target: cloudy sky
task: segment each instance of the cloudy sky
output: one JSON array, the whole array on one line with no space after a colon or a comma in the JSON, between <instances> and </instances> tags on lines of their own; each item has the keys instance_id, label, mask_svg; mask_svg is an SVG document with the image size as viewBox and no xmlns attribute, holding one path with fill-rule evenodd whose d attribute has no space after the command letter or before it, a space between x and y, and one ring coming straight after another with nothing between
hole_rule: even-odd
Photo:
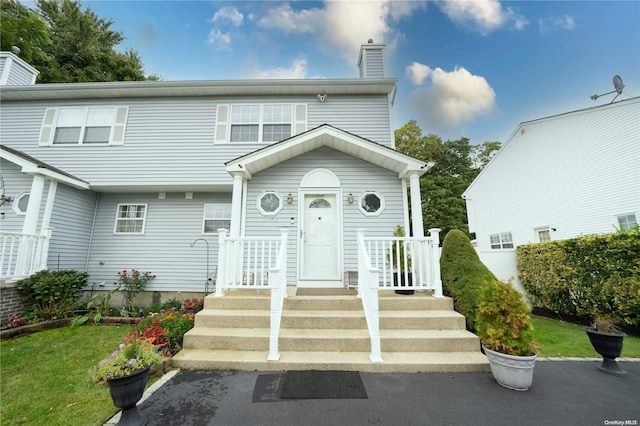
<instances>
[{"instance_id":1,"label":"cloudy sky","mask_svg":"<svg viewBox=\"0 0 640 426\"><path fill-rule=\"evenodd\" d=\"M194 1L85 1L81 4L89 7L101 17L115 21L112 28L122 32L126 38L121 47L137 50L145 65L146 72L159 75L163 80L285 78L356 78L359 46L369 39L386 44L386 76L399 79L394 112L394 129L415 118L425 133L434 133L446 140L467 137L476 144L491 140L505 141L520 122L610 102L614 94L592 101L590 95L613 91L612 77L618 73L626 86L621 99L640 96L640 1L469 1L453 0L431 1L256 1L252 2Z\"/></svg>"}]
</instances>

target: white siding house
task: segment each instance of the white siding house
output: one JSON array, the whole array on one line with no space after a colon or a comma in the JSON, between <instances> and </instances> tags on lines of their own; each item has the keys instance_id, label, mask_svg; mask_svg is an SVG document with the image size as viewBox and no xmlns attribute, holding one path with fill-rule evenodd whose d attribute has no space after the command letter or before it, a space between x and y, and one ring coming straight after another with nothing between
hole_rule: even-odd
<instances>
[{"instance_id":1,"label":"white siding house","mask_svg":"<svg viewBox=\"0 0 640 426\"><path fill-rule=\"evenodd\" d=\"M604 234L627 228L640 222L640 97L521 123L504 144L499 152L462 195L466 202L470 231L476 234L478 252L482 261L502 280L512 279L518 284L515 256L515 248L520 245L535 242L566 239L585 234Z\"/></svg>"},{"instance_id":2,"label":"white siding house","mask_svg":"<svg viewBox=\"0 0 640 426\"><path fill-rule=\"evenodd\" d=\"M3 246L2 279L15 279L42 268L87 270L91 282L112 285L121 269L137 268L157 275L147 289L162 292L203 292L207 279L256 282L268 276L276 249L285 241L287 285L305 287L345 287L345 276L359 268L358 228L368 237L391 237L398 224L404 226L412 238L425 238L421 212L419 177L433 166L395 150L390 118L397 80L384 77L383 45L365 44L358 61L361 77L353 79L200 81L156 81L64 84L38 84L4 74L9 64L22 73L22 61L12 53L2 53L3 86L0 95L0 136L4 190L10 200L1 205ZM24 265L15 259L25 257L24 248L18 253L10 248L17 235L46 236L46 253L31 251ZM228 240L246 253L237 265L219 248ZM437 269L429 272L430 287L440 281ZM233 271L220 278L221 258ZM388 248L370 260L386 262ZM409 204L414 212L410 230ZM255 273L256 263L268 265Z\"/></svg>"}]
</instances>

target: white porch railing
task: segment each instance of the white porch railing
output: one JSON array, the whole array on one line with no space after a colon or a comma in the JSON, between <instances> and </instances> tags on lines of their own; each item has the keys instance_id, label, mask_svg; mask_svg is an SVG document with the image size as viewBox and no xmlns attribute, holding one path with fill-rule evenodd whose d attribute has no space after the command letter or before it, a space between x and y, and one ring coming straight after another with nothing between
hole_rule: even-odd
<instances>
[{"instance_id":1,"label":"white porch railing","mask_svg":"<svg viewBox=\"0 0 640 426\"><path fill-rule=\"evenodd\" d=\"M47 262L51 232L51 228L43 229L43 235L29 234L6 232L0 232L0 279L6 281L17 280L26 277L39 271L47 268Z\"/></svg>"},{"instance_id":2,"label":"white porch railing","mask_svg":"<svg viewBox=\"0 0 640 426\"><path fill-rule=\"evenodd\" d=\"M227 237L227 229L219 229L219 244L218 273L216 281L216 297L224 297L224 291L230 289L271 289L270 320L270 346L268 360L273 361L279 360L278 342L283 305L283 301L286 296L287 254L287 247L288 229L282 229L279 237Z\"/></svg>"},{"instance_id":3,"label":"white porch railing","mask_svg":"<svg viewBox=\"0 0 640 426\"><path fill-rule=\"evenodd\" d=\"M379 289L409 290L432 290L435 297L442 297L442 283L440 275L440 259L439 236L440 228L429 229L430 237L398 237L394 238L376 237L364 238L364 229L357 229L358 249L358 295L362 300L371 341L371 350L370 359L374 362L382 362L379 326L379 308L378 293Z\"/></svg>"}]
</instances>

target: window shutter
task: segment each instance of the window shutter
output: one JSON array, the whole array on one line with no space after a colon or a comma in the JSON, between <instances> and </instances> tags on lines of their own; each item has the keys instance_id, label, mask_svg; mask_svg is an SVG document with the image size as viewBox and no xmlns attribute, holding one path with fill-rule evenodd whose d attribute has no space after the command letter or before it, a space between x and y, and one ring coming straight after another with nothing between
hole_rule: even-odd
<instances>
[{"instance_id":1,"label":"window shutter","mask_svg":"<svg viewBox=\"0 0 640 426\"><path fill-rule=\"evenodd\" d=\"M110 144L115 145L123 145L124 141L129 107L117 107L116 109L115 120L113 125L112 136Z\"/></svg>"},{"instance_id":2,"label":"window shutter","mask_svg":"<svg viewBox=\"0 0 640 426\"><path fill-rule=\"evenodd\" d=\"M307 129L307 104L295 104L294 130L294 134L299 134L305 132Z\"/></svg>"},{"instance_id":3,"label":"window shutter","mask_svg":"<svg viewBox=\"0 0 640 426\"><path fill-rule=\"evenodd\" d=\"M215 134L214 143L219 144L227 143L228 141L227 137L229 124L229 105L218 105L217 109L217 113L215 130Z\"/></svg>"},{"instance_id":4,"label":"window shutter","mask_svg":"<svg viewBox=\"0 0 640 426\"><path fill-rule=\"evenodd\" d=\"M41 146L45 146L50 145L53 138L53 134L55 129L55 119L57 110L54 108L49 108L45 110L45 111L38 144Z\"/></svg>"}]
</instances>

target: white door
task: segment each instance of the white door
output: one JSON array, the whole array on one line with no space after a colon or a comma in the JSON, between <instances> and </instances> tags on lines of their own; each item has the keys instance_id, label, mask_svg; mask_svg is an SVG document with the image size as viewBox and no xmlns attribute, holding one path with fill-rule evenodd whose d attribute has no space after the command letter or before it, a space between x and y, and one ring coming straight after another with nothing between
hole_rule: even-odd
<instances>
[{"instance_id":1,"label":"white door","mask_svg":"<svg viewBox=\"0 0 640 426\"><path fill-rule=\"evenodd\" d=\"M305 193L301 227L301 271L300 278L302 286L328 287L335 286L342 286L340 270L340 258L341 254L339 212L337 202L338 198L336 193Z\"/></svg>"}]
</instances>

